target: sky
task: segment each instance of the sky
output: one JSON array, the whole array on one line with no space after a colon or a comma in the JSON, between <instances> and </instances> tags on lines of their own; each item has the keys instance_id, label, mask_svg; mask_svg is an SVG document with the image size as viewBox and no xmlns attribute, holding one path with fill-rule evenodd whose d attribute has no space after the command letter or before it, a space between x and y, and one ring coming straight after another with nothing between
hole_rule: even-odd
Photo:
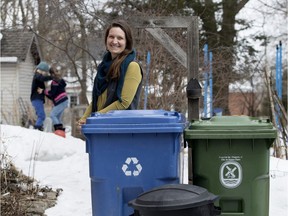
<instances>
[{"instance_id":1,"label":"sky","mask_svg":"<svg viewBox=\"0 0 288 216\"><path fill-rule=\"evenodd\" d=\"M45 132L41 132L37 130L23 128L18 126L0 125L1 139L1 154L8 154L18 169L22 170L24 174L33 177L38 181L40 186L47 186L53 189L61 188L64 190L58 198L56 206L46 210L45 214L48 216L68 216L72 215L83 216L92 216L91 195L88 154L85 151L85 141L72 137L68 132L65 139L52 133ZM281 216L288 215L288 161L286 160L270 157L270 212L269 216Z\"/></svg>"},{"instance_id":2,"label":"sky","mask_svg":"<svg viewBox=\"0 0 288 216\"><path fill-rule=\"evenodd\" d=\"M260 41L252 40L252 36L259 34L266 35L269 39L267 46L267 60L271 67L274 64L276 52L276 45L279 45L279 41L281 40L283 49L283 64L285 61L287 65L287 58L288 48L287 50L288 42L288 37L287 39L288 32L288 28L287 7L286 10L286 14L284 14L285 8L282 9L282 11L277 11L275 8L277 0L249 0L249 1L242 10L238 13L237 18L243 19L247 21L252 27L238 33L240 38L245 38L249 40L255 47L255 49L262 51L264 53L263 47L260 47ZM288 7L287 0L284 6ZM262 6L266 4L268 6Z\"/></svg>"}]
</instances>

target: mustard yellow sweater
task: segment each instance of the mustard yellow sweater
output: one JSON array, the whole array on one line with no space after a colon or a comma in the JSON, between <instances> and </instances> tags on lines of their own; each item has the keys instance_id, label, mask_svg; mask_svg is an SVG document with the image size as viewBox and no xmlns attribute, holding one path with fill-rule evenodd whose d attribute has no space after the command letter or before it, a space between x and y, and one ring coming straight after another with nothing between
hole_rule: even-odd
<instances>
[{"instance_id":1,"label":"mustard yellow sweater","mask_svg":"<svg viewBox=\"0 0 288 216\"><path fill-rule=\"evenodd\" d=\"M107 88L98 98L97 105L98 109L97 112L101 113L105 113L112 110L124 110L128 108L132 102L142 78L141 71L139 64L135 62L131 62L128 67L127 70L124 80L124 82L121 94L122 102L118 100L116 101L104 108L103 107L106 101L107 95ZM81 120L85 120L91 115L92 109L92 101L87 108L84 114L81 118Z\"/></svg>"}]
</instances>

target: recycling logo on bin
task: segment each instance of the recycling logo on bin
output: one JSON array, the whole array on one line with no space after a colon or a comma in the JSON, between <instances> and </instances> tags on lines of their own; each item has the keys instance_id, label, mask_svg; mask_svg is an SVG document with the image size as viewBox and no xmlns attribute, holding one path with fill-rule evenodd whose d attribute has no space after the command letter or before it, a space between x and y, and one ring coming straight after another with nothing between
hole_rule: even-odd
<instances>
[{"instance_id":1,"label":"recycling logo on bin","mask_svg":"<svg viewBox=\"0 0 288 216\"><path fill-rule=\"evenodd\" d=\"M219 175L220 181L223 186L229 189L232 189L237 187L241 184L242 180L242 169L241 165L237 162L232 160L228 160L223 163L222 164L220 168Z\"/></svg>"},{"instance_id":2,"label":"recycling logo on bin","mask_svg":"<svg viewBox=\"0 0 288 216\"><path fill-rule=\"evenodd\" d=\"M135 157L128 157L125 162L122 166L122 170L126 176L137 176L141 173L142 167L137 158Z\"/></svg>"}]
</instances>

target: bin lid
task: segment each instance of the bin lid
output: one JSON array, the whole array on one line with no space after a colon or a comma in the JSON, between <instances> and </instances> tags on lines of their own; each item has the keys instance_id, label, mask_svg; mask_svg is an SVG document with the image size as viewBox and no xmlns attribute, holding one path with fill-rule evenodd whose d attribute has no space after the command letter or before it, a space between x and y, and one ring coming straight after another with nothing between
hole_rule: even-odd
<instances>
[{"instance_id":1,"label":"bin lid","mask_svg":"<svg viewBox=\"0 0 288 216\"><path fill-rule=\"evenodd\" d=\"M214 202L219 197L207 191L207 189L195 185L181 184L168 184L158 187L154 188L149 191L145 192L141 194L135 199L129 202L128 205L132 207L137 210L144 210L151 211L155 210L164 211L185 209L189 209L201 206L207 205Z\"/></svg>"},{"instance_id":2,"label":"bin lid","mask_svg":"<svg viewBox=\"0 0 288 216\"><path fill-rule=\"evenodd\" d=\"M277 130L270 121L269 118L265 117L260 118L245 116L214 116L210 119L208 119L191 122L185 130L184 135L185 139L255 139L259 139L268 138L275 139L277 135Z\"/></svg>"},{"instance_id":3,"label":"bin lid","mask_svg":"<svg viewBox=\"0 0 288 216\"><path fill-rule=\"evenodd\" d=\"M91 133L119 133L128 132L135 133L166 132L183 132L185 125L187 124L184 116L180 113L176 112L161 110L116 110L103 114L99 114L97 113L88 118L87 119L86 124L82 126L82 131L84 134Z\"/></svg>"}]
</instances>

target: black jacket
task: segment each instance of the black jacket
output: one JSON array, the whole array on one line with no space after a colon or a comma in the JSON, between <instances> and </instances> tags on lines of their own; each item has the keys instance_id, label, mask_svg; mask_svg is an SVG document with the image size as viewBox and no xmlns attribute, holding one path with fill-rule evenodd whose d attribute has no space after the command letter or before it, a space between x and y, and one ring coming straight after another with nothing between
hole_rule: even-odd
<instances>
[{"instance_id":1,"label":"black jacket","mask_svg":"<svg viewBox=\"0 0 288 216\"><path fill-rule=\"evenodd\" d=\"M44 92L47 97L51 100L52 100L55 106L67 100L68 100L67 94L65 90L66 85L66 81L65 83L64 79L56 80L58 79L53 79L51 85L51 90L45 90Z\"/></svg>"},{"instance_id":2,"label":"black jacket","mask_svg":"<svg viewBox=\"0 0 288 216\"><path fill-rule=\"evenodd\" d=\"M34 73L31 89L31 93L30 98L31 101L36 100L42 100L44 104L45 103L45 99L44 90L40 95L37 91L38 88L45 90L45 81L48 81L52 79L52 77L50 76L45 76L37 72Z\"/></svg>"}]
</instances>

